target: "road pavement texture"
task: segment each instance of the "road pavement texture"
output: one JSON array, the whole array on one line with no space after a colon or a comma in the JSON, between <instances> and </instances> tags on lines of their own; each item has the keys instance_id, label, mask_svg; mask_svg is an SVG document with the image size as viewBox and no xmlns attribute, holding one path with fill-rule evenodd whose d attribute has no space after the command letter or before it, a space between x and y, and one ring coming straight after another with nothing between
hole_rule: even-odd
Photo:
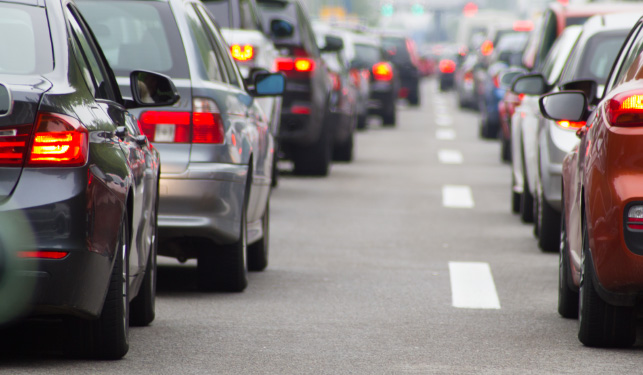
<instances>
[{"instance_id":1,"label":"road pavement texture","mask_svg":"<svg viewBox=\"0 0 643 375\"><path fill-rule=\"evenodd\" d=\"M5 351L0 361L0 372L15 374L518 374L641 373L641 343L628 350L585 349L576 338L577 321L561 319L556 312L558 255L540 253L531 229L510 213L510 167L499 162L499 142L479 140L477 114L458 110L454 93L437 93L435 80L423 83L422 107L399 107L397 128L384 128L372 120L367 131L357 134L355 162L334 165L329 178L303 178L285 175L272 195L271 210L270 265L265 272L250 274L248 290L240 294L204 293L197 291L195 261L182 265L166 258L160 258L156 321L148 328L131 328L129 354L121 361L70 360L60 356L56 328L30 324L17 335L4 338Z\"/></svg>"}]
</instances>

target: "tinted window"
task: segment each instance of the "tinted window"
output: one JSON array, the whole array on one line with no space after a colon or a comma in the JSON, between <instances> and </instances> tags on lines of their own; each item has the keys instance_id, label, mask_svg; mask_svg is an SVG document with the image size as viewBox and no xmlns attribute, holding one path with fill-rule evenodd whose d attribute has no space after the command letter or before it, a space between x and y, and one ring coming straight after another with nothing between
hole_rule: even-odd
<instances>
[{"instance_id":1,"label":"tinted window","mask_svg":"<svg viewBox=\"0 0 643 375\"><path fill-rule=\"evenodd\" d=\"M220 27L227 28L231 28L230 21L232 17L230 10L230 5L228 0L212 0L204 2L204 4L210 11L214 16L217 23Z\"/></svg>"},{"instance_id":2,"label":"tinted window","mask_svg":"<svg viewBox=\"0 0 643 375\"><path fill-rule=\"evenodd\" d=\"M616 86L626 82L639 80L643 79L643 35L639 27L638 34L622 64L614 84Z\"/></svg>"},{"instance_id":3,"label":"tinted window","mask_svg":"<svg viewBox=\"0 0 643 375\"><path fill-rule=\"evenodd\" d=\"M580 59L580 66L576 71L572 80L579 80L586 79L593 80L600 84L605 84L614 62L627 35L626 31L620 33L604 34L597 35L591 38L584 49L583 55Z\"/></svg>"},{"instance_id":4,"label":"tinted window","mask_svg":"<svg viewBox=\"0 0 643 375\"><path fill-rule=\"evenodd\" d=\"M221 66L221 62L199 18L194 9L187 7L186 9L187 21L193 38L201 58L199 59L201 71L205 73L205 77L209 80L214 81L224 81L224 73Z\"/></svg>"},{"instance_id":5,"label":"tinted window","mask_svg":"<svg viewBox=\"0 0 643 375\"><path fill-rule=\"evenodd\" d=\"M42 8L4 3L0 3L0 73L11 74L43 74L53 70L53 60L51 43L45 10Z\"/></svg>"},{"instance_id":6,"label":"tinted window","mask_svg":"<svg viewBox=\"0 0 643 375\"><path fill-rule=\"evenodd\" d=\"M549 85L556 83L559 79L566 62L570 54L580 35L581 29L579 26L574 26L566 29L558 40L553 45L542 66L541 72Z\"/></svg>"},{"instance_id":7,"label":"tinted window","mask_svg":"<svg viewBox=\"0 0 643 375\"><path fill-rule=\"evenodd\" d=\"M566 19L566 26L575 25L582 25L587 21L588 17L570 17Z\"/></svg>"},{"instance_id":8,"label":"tinted window","mask_svg":"<svg viewBox=\"0 0 643 375\"><path fill-rule=\"evenodd\" d=\"M407 43L405 38L389 37L382 37L382 43L383 47L388 53L390 55L393 62L404 62L412 60L407 47Z\"/></svg>"},{"instance_id":9,"label":"tinted window","mask_svg":"<svg viewBox=\"0 0 643 375\"><path fill-rule=\"evenodd\" d=\"M378 46L362 44L355 44L355 57L354 61L361 67L370 67L375 64L383 60L380 48Z\"/></svg>"},{"instance_id":10,"label":"tinted window","mask_svg":"<svg viewBox=\"0 0 643 375\"><path fill-rule=\"evenodd\" d=\"M175 78L190 78L181 38L168 3L140 1L78 1L78 5L91 27L99 42L104 53L116 75L123 76L129 76L130 71L139 69L155 71L169 75Z\"/></svg>"},{"instance_id":11,"label":"tinted window","mask_svg":"<svg viewBox=\"0 0 643 375\"><path fill-rule=\"evenodd\" d=\"M276 0L259 0L257 3L259 7L265 29L266 35L272 36L270 29L270 22L274 19L281 19L291 23L295 26L293 36L286 38L274 38L275 44L284 45L300 44L299 27L298 25L297 10L294 3L284 2Z\"/></svg>"}]
</instances>

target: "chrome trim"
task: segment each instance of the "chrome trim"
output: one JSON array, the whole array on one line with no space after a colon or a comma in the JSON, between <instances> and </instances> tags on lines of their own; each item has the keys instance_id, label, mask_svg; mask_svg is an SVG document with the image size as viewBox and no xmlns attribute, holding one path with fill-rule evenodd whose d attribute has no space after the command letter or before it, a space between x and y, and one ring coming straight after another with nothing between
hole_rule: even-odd
<instances>
[{"instance_id":1,"label":"chrome trim","mask_svg":"<svg viewBox=\"0 0 643 375\"><path fill-rule=\"evenodd\" d=\"M6 117L12 114L12 112L14 105L12 96L11 91L8 86L2 83L0 83L0 86L4 87L7 91L9 101L9 105L6 113L0 113L0 117Z\"/></svg>"}]
</instances>

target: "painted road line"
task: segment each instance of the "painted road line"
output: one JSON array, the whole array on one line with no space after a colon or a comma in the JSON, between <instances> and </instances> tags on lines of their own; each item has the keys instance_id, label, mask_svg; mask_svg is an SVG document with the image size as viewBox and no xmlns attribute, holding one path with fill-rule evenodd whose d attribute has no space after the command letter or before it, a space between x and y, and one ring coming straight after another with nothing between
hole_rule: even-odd
<instances>
[{"instance_id":1,"label":"painted road line","mask_svg":"<svg viewBox=\"0 0 643 375\"><path fill-rule=\"evenodd\" d=\"M442 115L438 115L435 119L436 124L440 126L449 126L453 124L453 118L449 116Z\"/></svg>"},{"instance_id":2,"label":"painted road line","mask_svg":"<svg viewBox=\"0 0 643 375\"><path fill-rule=\"evenodd\" d=\"M450 129L438 129L436 132L436 138L439 140L453 140L456 138L456 134L454 130Z\"/></svg>"},{"instance_id":3,"label":"painted road line","mask_svg":"<svg viewBox=\"0 0 643 375\"><path fill-rule=\"evenodd\" d=\"M443 164L462 164L463 160L463 158L462 153L456 150L440 150L438 151L438 155L439 161Z\"/></svg>"},{"instance_id":4,"label":"painted road line","mask_svg":"<svg viewBox=\"0 0 643 375\"><path fill-rule=\"evenodd\" d=\"M450 277L452 293L452 305L457 308L480 309L500 309L500 304L490 267L488 263L476 262L449 262Z\"/></svg>"},{"instance_id":5,"label":"painted road line","mask_svg":"<svg viewBox=\"0 0 643 375\"><path fill-rule=\"evenodd\" d=\"M443 206L450 208L474 208L474 202L471 189L469 186L459 185L445 185L442 189Z\"/></svg>"}]
</instances>

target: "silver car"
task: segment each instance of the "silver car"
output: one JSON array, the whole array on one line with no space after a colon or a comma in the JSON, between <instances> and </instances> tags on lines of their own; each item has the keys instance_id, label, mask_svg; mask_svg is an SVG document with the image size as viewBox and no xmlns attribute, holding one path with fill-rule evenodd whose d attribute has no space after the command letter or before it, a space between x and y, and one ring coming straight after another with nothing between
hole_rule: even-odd
<instances>
[{"instance_id":1,"label":"silver car","mask_svg":"<svg viewBox=\"0 0 643 375\"><path fill-rule=\"evenodd\" d=\"M79 7L94 30L104 52L116 74L122 91L128 93L128 73L135 69L155 70L172 77L182 98L173 107L145 108L137 112L142 130L161 154L160 204L158 219L160 245L158 254L174 257L182 261L192 258L198 258L197 270L199 287L205 290L242 291L247 285L247 270L264 270L268 260L269 206L274 145L267 117L253 96L283 93L284 77L280 74L263 73L255 77L253 84L248 90L210 13L201 2L189 0L142 1L136 0L117 1L79 1Z\"/></svg>"}]
</instances>

